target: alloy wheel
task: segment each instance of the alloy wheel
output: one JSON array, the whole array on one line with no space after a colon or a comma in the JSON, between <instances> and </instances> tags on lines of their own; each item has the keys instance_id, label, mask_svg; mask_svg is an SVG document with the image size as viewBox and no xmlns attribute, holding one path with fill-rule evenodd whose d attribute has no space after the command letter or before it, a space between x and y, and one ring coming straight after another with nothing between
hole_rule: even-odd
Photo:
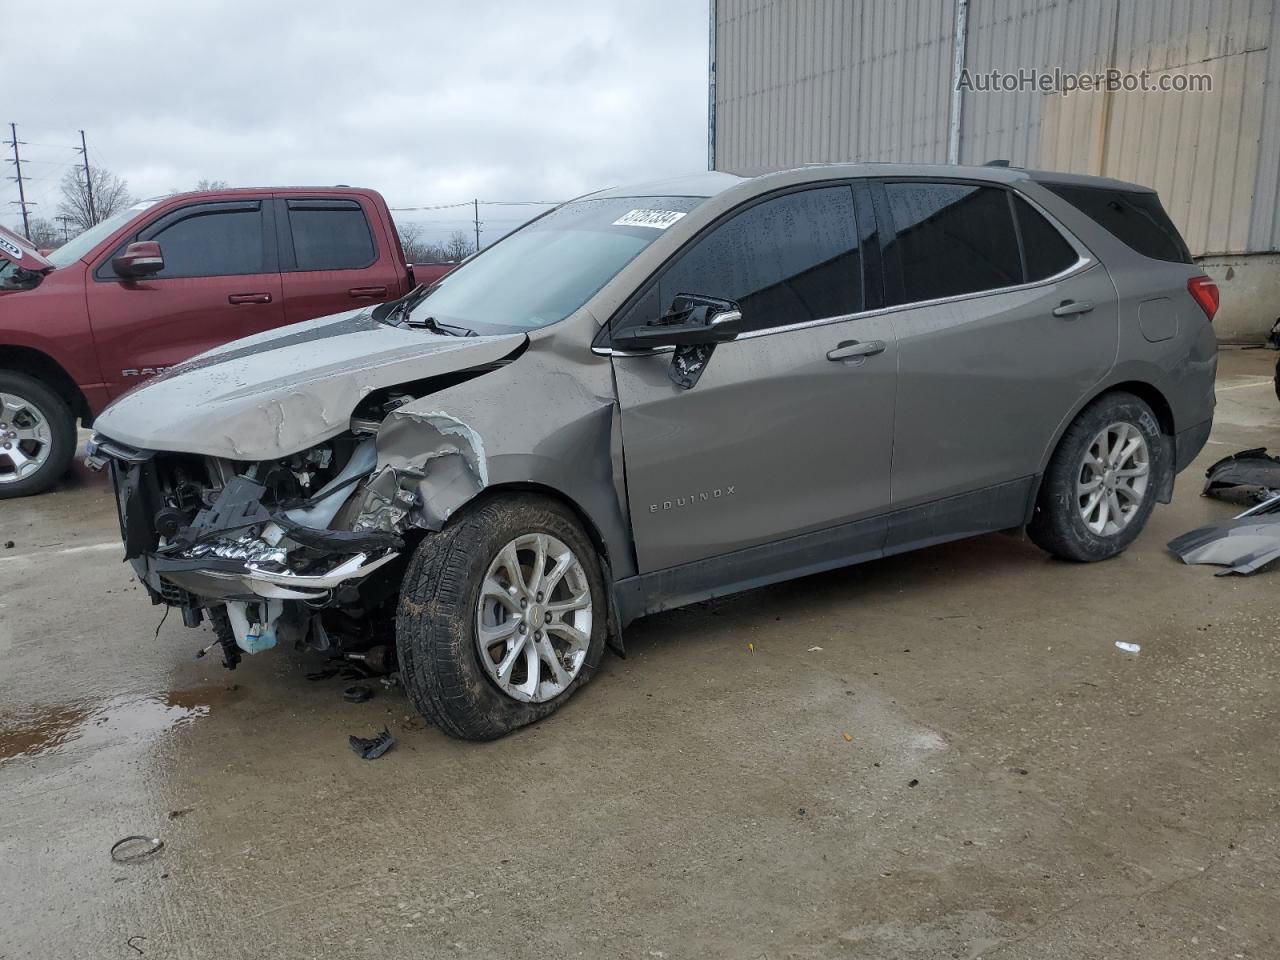
<instances>
[{"instance_id":1,"label":"alloy wheel","mask_svg":"<svg viewBox=\"0 0 1280 960\"><path fill-rule=\"evenodd\" d=\"M1086 449L1077 480L1076 491L1079 514L1088 528L1098 536L1111 536L1126 528L1141 508L1148 487L1150 472L1150 452L1145 436L1134 424L1116 421L1097 433Z\"/></svg>"},{"instance_id":2,"label":"alloy wheel","mask_svg":"<svg viewBox=\"0 0 1280 960\"><path fill-rule=\"evenodd\" d=\"M49 419L33 402L14 394L0 393L0 484L19 482L37 472L49 458L52 448L52 434Z\"/></svg>"},{"instance_id":3,"label":"alloy wheel","mask_svg":"<svg viewBox=\"0 0 1280 960\"><path fill-rule=\"evenodd\" d=\"M476 614L476 642L480 661L491 680L507 695L522 702L546 702L563 693L581 671L591 641L593 608L589 579L572 549L551 534L533 533L518 537L499 550L482 581Z\"/></svg>"}]
</instances>

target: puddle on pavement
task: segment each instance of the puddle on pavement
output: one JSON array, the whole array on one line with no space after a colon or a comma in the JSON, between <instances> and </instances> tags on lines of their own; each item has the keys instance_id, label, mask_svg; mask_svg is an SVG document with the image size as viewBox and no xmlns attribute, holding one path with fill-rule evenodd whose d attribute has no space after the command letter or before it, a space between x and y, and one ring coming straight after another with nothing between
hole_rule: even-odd
<instances>
[{"instance_id":1,"label":"puddle on pavement","mask_svg":"<svg viewBox=\"0 0 1280 960\"><path fill-rule=\"evenodd\" d=\"M35 706L19 714L0 714L0 764L13 760L29 760L49 754L93 749L114 742L144 740L193 722L240 697L237 687L212 686L151 696L124 696L57 706Z\"/></svg>"}]
</instances>

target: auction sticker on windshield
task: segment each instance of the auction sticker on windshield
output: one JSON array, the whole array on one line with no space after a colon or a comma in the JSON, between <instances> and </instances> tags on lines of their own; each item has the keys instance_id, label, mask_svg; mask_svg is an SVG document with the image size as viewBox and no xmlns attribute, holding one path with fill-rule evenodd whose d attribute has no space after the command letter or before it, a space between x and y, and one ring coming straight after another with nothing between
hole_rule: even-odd
<instances>
[{"instance_id":1,"label":"auction sticker on windshield","mask_svg":"<svg viewBox=\"0 0 1280 960\"><path fill-rule=\"evenodd\" d=\"M612 225L649 227L661 230L665 230L687 214L682 212L648 209L635 209L614 221Z\"/></svg>"}]
</instances>

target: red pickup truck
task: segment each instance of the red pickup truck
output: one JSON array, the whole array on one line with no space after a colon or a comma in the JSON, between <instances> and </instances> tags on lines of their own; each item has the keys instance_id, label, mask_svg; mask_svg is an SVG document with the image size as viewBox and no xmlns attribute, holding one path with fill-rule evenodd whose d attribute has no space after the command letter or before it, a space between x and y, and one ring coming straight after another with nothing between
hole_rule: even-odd
<instances>
[{"instance_id":1,"label":"red pickup truck","mask_svg":"<svg viewBox=\"0 0 1280 960\"><path fill-rule=\"evenodd\" d=\"M343 188L263 188L186 193L138 203L43 256L17 235L0 228L0 499L38 493L64 474L76 449L75 420L88 424L108 402L165 368L222 343L276 327L400 297L420 282L433 282L452 265L407 265L387 204L375 190Z\"/></svg>"}]
</instances>

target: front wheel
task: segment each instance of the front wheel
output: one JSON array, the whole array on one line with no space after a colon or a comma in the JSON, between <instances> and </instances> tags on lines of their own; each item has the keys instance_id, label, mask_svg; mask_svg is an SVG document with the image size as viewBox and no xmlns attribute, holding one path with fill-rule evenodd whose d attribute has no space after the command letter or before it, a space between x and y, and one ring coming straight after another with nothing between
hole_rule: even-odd
<instances>
[{"instance_id":1,"label":"front wheel","mask_svg":"<svg viewBox=\"0 0 1280 960\"><path fill-rule=\"evenodd\" d=\"M27 375L10 371L0 371L0 499L15 498L43 492L59 480L67 471L76 447L75 419L66 403L43 383Z\"/></svg>"},{"instance_id":2,"label":"front wheel","mask_svg":"<svg viewBox=\"0 0 1280 960\"><path fill-rule=\"evenodd\" d=\"M1030 537L1039 547L1062 559L1089 562L1107 559L1125 550L1143 529L1172 467L1158 421L1148 404L1132 394L1118 392L1104 395L1081 411L1064 433L1043 478L1033 518L1027 529Z\"/></svg>"},{"instance_id":3,"label":"front wheel","mask_svg":"<svg viewBox=\"0 0 1280 960\"><path fill-rule=\"evenodd\" d=\"M397 646L403 682L415 707L448 734L466 739L489 740L545 717L564 703L593 673L602 654L607 624L607 598L596 550L571 513L553 500L524 494L493 498L457 516L441 532L427 535L417 549L404 578L397 617Z\"/></svg>"}]
</instances>

